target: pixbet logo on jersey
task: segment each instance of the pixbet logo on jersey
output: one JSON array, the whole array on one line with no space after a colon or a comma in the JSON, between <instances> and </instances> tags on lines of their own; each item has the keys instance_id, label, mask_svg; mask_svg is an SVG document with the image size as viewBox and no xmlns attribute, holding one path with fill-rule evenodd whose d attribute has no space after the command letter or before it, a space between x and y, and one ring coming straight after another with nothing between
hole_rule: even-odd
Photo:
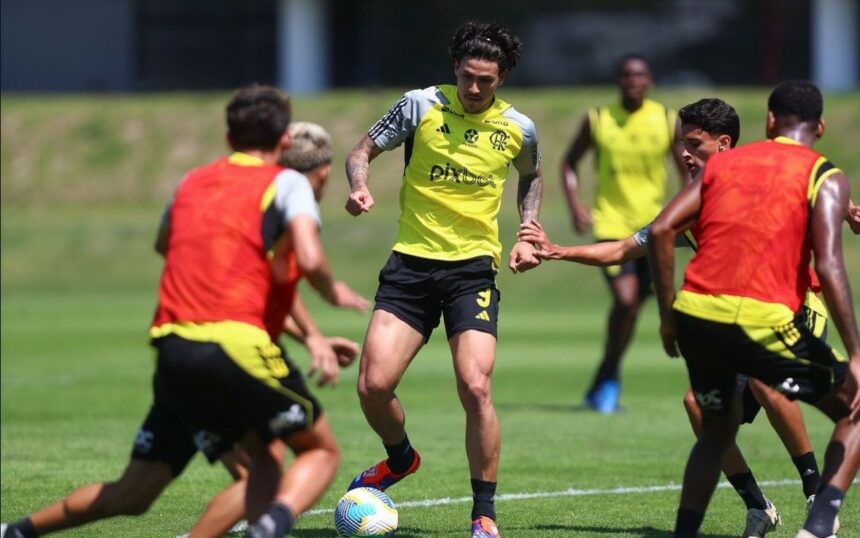
<instances>
[{"instance_id":1,"label":"pixbet logo on jersey","mask_svg":"<svg viewBox=\"0 0 860 538\"><path fill-rule=\"evenodd\" d=\"M429 178L431 182L441 180L469 185L477 184L480 187L491 187L496 188L497 186L492 176L486 175L479 175L472 172L465 167L458 168L450 166L450 163L445 163L444 167L440 165L433 165L430 171Z\"/></svg>"}]
</instances>

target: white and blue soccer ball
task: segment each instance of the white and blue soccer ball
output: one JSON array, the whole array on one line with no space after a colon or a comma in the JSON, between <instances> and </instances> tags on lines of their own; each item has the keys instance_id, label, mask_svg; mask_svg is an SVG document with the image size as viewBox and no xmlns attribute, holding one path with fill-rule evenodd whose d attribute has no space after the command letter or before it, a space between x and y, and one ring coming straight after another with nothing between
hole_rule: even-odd
<instances>
[{"instance_id":1,"label":"white and blue soccer ball","mask_svg":"<svg viewBox=\"0 0 860 538\"><path fill-rule=\"evenodd\" d=\"M334 515L335 525L338 535L342 537L390 537L394 535L398 525L398 512L392 500L382 491L372 488L361 487L348 491L338 502Z\"/></svg>"}]
</instances>

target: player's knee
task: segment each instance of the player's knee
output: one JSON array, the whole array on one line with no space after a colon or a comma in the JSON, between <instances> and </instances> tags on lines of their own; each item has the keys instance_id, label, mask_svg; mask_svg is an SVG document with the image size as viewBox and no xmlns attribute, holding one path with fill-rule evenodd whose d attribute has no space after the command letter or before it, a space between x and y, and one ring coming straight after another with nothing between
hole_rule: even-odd
<instances>
[{"instance_id":1,"label":"player's knee","mask_svg":"<svg viewBox=\"0 0 860 538\"><path fill-rule=\"evenodd\" d=\"M357 388L358 395L361 401L366 404L383 403L389 401L393 396L393 392L394 388L389 384L379 379L368 376L362 376L359 380Z\"/></svg>"},{"instance_id":2,"label":"player's knee","mask_svg":"<svg viewBox=\"0 0 860 538\"><path fill-rule=\"evenodd\" d=\"M722 452L728 449L734 441L737 430L737 420L730 414L719 414L703 411L702 414L702 431L699 440L718 449Z\"/></svg>"},{"instance_id":3,"label":"player's knee","mask_svg":"<svg viewBox=\"0 0 860 538\"><path fill-rule=\"evenodd\" d=\"M483 378L473 380L463 381L459 383L459 391L462 403L467 408L473 408L478 409L492 404L492 398L489 380Z\"/></svg>"},{"instance_id":4,"label":"player's knee","mask_svg":"<svg viewBox=\"0 0 860 538\"><path fill-rule=\"evenodd\" d=\"M131 490L117 500L115 513L118 515L128 515L133 516L143 514L149 510L156 497L148 495L144 492Z\"/></svg>"},{"instance_id":5,"label":"player's knee","mask_svg":"<svg viewBox=\"0 0 860 538\"><path fill-rule=\"evenodd\" d=\"M640 303L638 296L635 294L620 294L615 297L613 308L615 314L627 317L636 317L638 314Z\"/></svg>"}]
</instances>

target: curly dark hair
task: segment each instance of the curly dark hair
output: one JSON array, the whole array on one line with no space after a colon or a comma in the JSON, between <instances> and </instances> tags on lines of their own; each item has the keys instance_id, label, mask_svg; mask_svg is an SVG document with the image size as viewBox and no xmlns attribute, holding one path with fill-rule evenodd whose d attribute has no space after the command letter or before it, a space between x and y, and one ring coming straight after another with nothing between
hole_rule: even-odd
<instances>
[{"instance_id":1,"label":"curly dark hair","mask_svg":"<svg viewBox=\"0 0 860 538\"><path fill-rule=\"evenodd\" d=\"M706 98L682 107L678 112L682 125L695 125L711 135L728 135L731 139L731 147L735 147L739 139L740 133L740 122L736 110L726 102L716 98Z\"/></svg>"},{"instance_id":2,"label":"curly dark hair","mask_svg":"<svg viewBox=\"0 0 860 538\"><path fill-rule=\"evenodd\" d=\"M254 84L237 90L226 108L226 116L228 128L228 139L233 149L238 151L249 150L270 150L276 148L280 139L289 126L291 113L290 103L286 95L276 88Z\"/></svg>"},{"instance_id":3,"label":"curly dark hair","mask_svg":"<svg viewBox=\"0 0 860 538\"><path fill-rule=\"evenodd\" d=\"M823 100L820 90L811 82L804 80L789 80L778 85L771 93L768 100L768 109L778 118L784 118L793 117L802 122L819 122L823 112Z\"/></svg>"},{"instance_id":4,"label":"curly dark hair","mask_svg":"<svg viewBox=\"0 0 860 538\"><path fill-rule=\"evenodd\" d=\"M497 23L480 23L471 21L463 24L457 29L450 41L449 53L453 61L460 62L466 57L493 61L498 64L500 72L509 71L516 66L522 57L522 45L518 37L512 34L510 30Z\"/></svg>"}]
</instances>

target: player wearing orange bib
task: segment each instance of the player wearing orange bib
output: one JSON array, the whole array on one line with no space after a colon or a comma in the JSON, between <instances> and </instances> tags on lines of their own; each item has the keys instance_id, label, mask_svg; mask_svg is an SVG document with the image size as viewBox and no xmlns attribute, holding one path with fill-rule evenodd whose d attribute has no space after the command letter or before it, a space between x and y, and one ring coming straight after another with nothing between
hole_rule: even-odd
<instances>
[{"instance_id":1,"label":"player wearing orange bib","mask_svg":"<svg viewBox=\"0 0 860 538\"><path fill-rule=\"evenodd\" d=\"M289 104L277 89L252 87L238 91L227 108L228 138L235 154L190 172L176 192L161 227L157 248L167 258L151 335L159 356L154 382L154 403L136 438L130 462L117 482L84 485L63 499L3 529L3 538L29 538L118 515L143 513L199 449L213 462L241 440L253 460L248 484L256 480L256 488L267 482L266 490L247 496L231 487L216 499L222 510L193 530L194 537L219 535L246 511L240 505L245 497L249 521L260 519L266 531L252 525L249 536L283 536L297 515L312 504L334 475L339 459L338 447L315 398L308 392L299 373L267 331L278 332L273 320L289 309L286 303L269 310L273 281L283 284L281 291L289 292L297 276L268 262L295 251L295 264L330 302L361 309L367 303L344 284L333 281L318 237L319 216L312 187L304 175L275 164L288 140ZM285 474L281 469L283 449L272 438L282 439L297 455ZM232 456L229 467L237 480L245 474ZM338 360L330 348L328 362Z\"/></svg>"},{"instance_id":2,"label":"player wearing orange bib","mask_svg":"<svg viewBox=\"0 0 860 538\"><path fill-rule=\"evenodd\" d=\"M695 536L718 478L720 464L738 429L735 380L738 372L760 379L788 397L812 403L837 423L826 456L821 484L799 537L832 537L838 508L860 465L860 391L860 345L841 248L841 223L848 211L849 184L840 170L810 147L823 134L822 99L817 87L807 82L793 81L777 86L768 100L767 141L759 142L710 158L701 185L688 185L661 213L652 226L649 248L654 263L664 348L670 356L684 355L695 396L703 415L702 433L691 452L687 467L675 531L675 537ZM850 356L847 361L807 328L804 310L800 310L811 282L808 270L812 255L830 313ZM677 233L695 219L699 249L686 270L683 288L675 296L673 246Z\"/></svg>"},{"instance_id":3,"label":"player wearing orange bib","mask_svg":"<svg viewBox=\"0 0 860 538\"><path fill-rule=\"evenodd\" d=\"M738 395L741 399L742 423L752 423L762 406L766 409L768 418L791 456L800 476L807 505L811 505L820 479L819 469L806 431L801 411L797 403L782 398L761 381L743 376L738 376ZM714 98L701 100L680 109L678 114L681 124L681 140L684 145L683 158L694 181L700 181L702 169L710 157L735 147L740 131L740 123L736 111L725 102ZM538 222L531 222L523 225L517 238L536 244L538 257L549 260L556 259L601 266L621 263L646 256L650 224L623 240L572 246L562 246L552 243ZM728 450L723 462L722 470L748 508L744 536L762 537L780 522L780 514L761 491L737 444ZM826 309L811 290L804 305L810 330L817 336L822 336L826 329ZM701 412L692 391L688 390L684 397L684 404L695 433L699 436L702 421ZM693 234L687 230L677 238L676 246L696 249L697 243ZM817 278L811 273L814 280L813 289L818 290Z\"/></svg>"}]
</instances>

